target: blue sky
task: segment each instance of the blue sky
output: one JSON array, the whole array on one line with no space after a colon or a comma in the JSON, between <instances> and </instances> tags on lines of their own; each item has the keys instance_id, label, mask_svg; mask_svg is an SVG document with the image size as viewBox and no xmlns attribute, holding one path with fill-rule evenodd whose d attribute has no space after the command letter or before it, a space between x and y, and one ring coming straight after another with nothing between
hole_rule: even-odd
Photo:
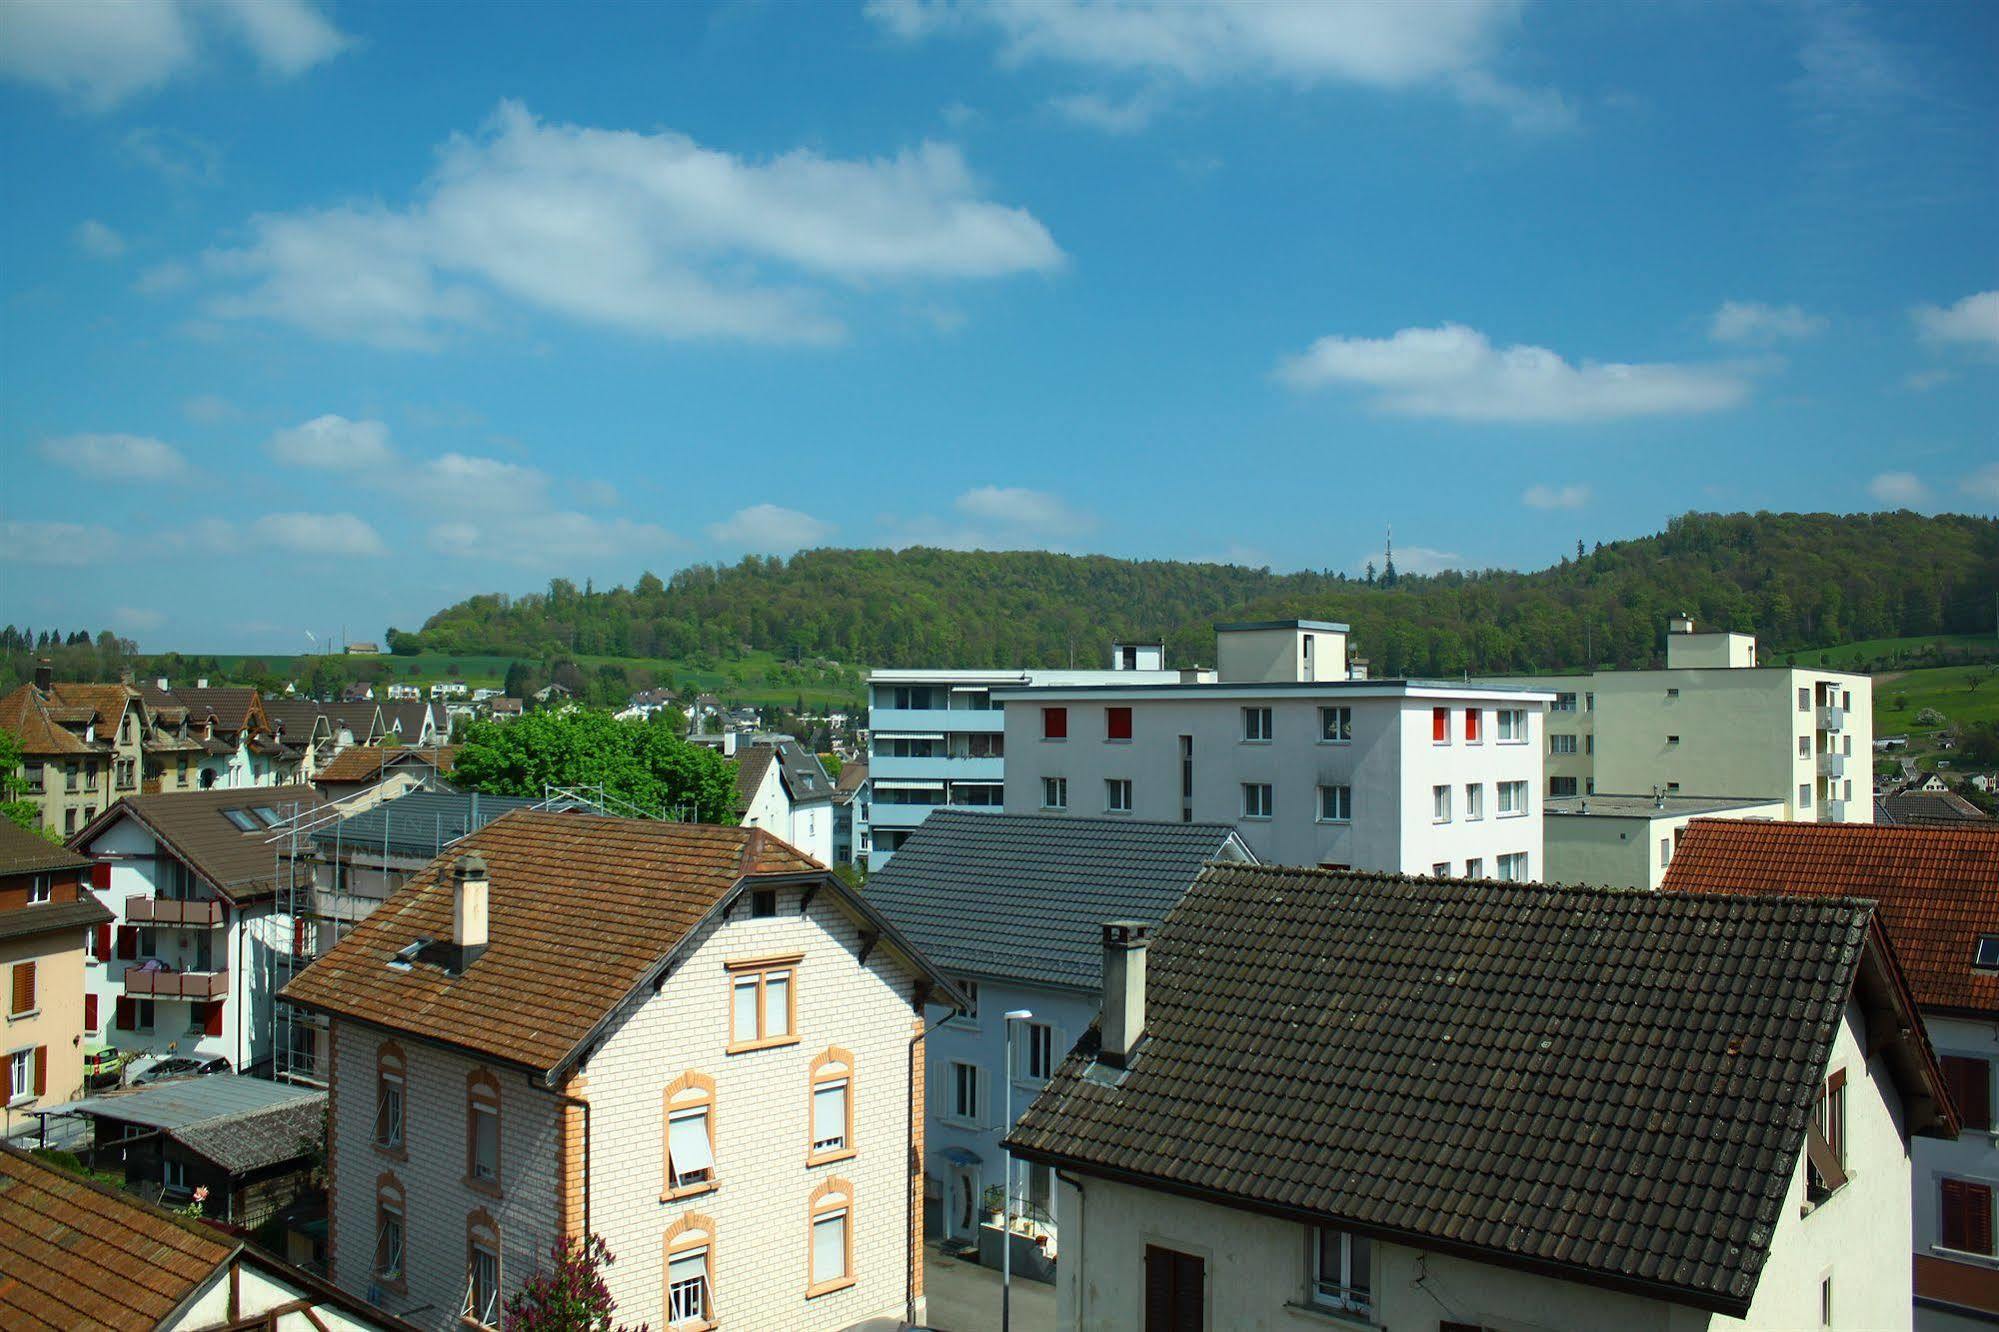
<instances>
[{"instance_id":1,"label":"blue sky","mask_svg":"<svg viewBox=\"0 0 1999 1332\"><path fill-rule=\"evenodd\" d=\"M371 637L475 591L533 591L553 575L628 583L640 572L821 544L1021 547L1359 570L1392 525L1402 567L1542 567L1575 543L1646 534L1685 509L1999 511L1999 9L1987 4L1265 5L889 0L866 4L463 6L292 0L178 0L118 5L0 0L0 451L0 621L129 632L149 648L304 650L307 630Z\"/></svg>"}]
</instances>

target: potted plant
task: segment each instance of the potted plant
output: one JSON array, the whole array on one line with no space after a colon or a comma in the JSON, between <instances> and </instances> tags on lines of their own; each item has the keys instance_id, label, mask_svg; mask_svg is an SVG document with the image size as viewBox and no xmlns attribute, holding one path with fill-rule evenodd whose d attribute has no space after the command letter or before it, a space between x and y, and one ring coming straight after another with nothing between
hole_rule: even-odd
<instances>
[{"instance_id":1,"label":"potted plant","mask_svg":"<svg viewBox=\"0 0 1999 1332\"><path fill-rule=\"evenodd\" d=\"M990 1224L1003 1227L1003 1219L1006 1208L1006 1195L1002 1186L992 1185L985 1188L981 1195L982 1209L986 1215Z\"/></svg>"}]
</instances>

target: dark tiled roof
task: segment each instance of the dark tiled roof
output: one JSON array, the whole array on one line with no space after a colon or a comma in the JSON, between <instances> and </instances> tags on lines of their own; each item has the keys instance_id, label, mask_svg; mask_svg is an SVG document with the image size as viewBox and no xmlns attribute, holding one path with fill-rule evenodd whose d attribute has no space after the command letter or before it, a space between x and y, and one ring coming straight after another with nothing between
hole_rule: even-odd
<instances>
[{"instance_id":1,"label":"dark tiled roof","mask_svg":"<svg viewBox=\"0 0 1999 1332\"><path fill-rule=\"evenodd\" d=\"M170 1131L169 1135L182 1145L233 1174L242 1174L291 1161L302 1161L325 1142L327 1098L323 1092L286 1104L234 1116L213 1118Z\"/></svg>"},{"instance_id":2,"label":"dark tiled roof","mask_svg":"<svg viewBox=\"0 0 1999 1332\"><path fill-rule=\"evenodd\" d=\"M0 940L19 938L70 930L80 931L115 919L113 913L86 890L73 902L48 904L0 912ZM77 933L75 945L81 947L81 934Z\"/></svg>"},{"instance_id":3,"label":"dark tiled roof","mask_svg":"<svg viewBox=\"0 0 1999 1332\"><path fill-rule=\"evenodd\" d=\"M794 805L830 801L833 785L816 755L795 740L787 739L775 742L774 747L782 775Z\"/></svg>"},{"instance_id":4,"label":"dark tiled roof","mask_svg":"<svg viewBox=\"0 0 1999 1332\"><path fill-rule=\"evenodd\" d=\"M761 830L518 810L471 834L357 925L354 931L288 985L284 995L313 1008L454 1046L546 1075L565 1065L602 1019L643 980L649 978L746 877L825 872L803 853ZM418 939L449 940L451 928L451 865L472 850L482 854L489 869L489 946L457 976L420 960L407 970L391 970L390 959ZM871 908L826 874L818 888L881 925ZM920 970L929 968L906 943L898 943Z\"/></svg>"},{"instance_id":5,"label":"dark tiled roof","mask_svg":"<svg viewBox=\"0 0 1999 1332\"><path fill-rule=\"evenodd\" d=\"M0 817L0 876L68 869L89 869L94 862L89 858Z\"/></svg>"},{"instance_id":6,"label":"dark tiled roof","mask_svg":"<svg viewBox=\"0 0 1999 1332\"><path fill-rule=\"evenodd\" d=\"M215 886L226 899L239 903L269 894L275 889L280 846L273 841L280 833L261 825L250 831L241 830L225 816L225 810L271 808L282 820L327 802L311 785L289 785L218 789L125 797L70 839L70 846L84 850L119 818L135 817L175 854Z\"/></svg>"},{"instance_id":7,"label":"dark tiled roof","mask_svg":"<svg viewBox=\"0 0 1999 1332\"><path fill-rule=\"evenodd\" d=\"M1975 969L1974 952L1981 935L1999 936L1999 823L1951 827L1883 827L1870 825L1694 820L1683 831L1661 887L1674 890L1732 893L1789 893L1874 899L1919 1004L1999 1018L1999 971Z\"/></svg>"},{"instance_id":8,"label":"dark tiled roof","mask_svg":"<svg viewBox=\"0 0 1999 1332\"><path fill-rule=\"evenodd\" d=\"M866 897L938 964L955 974L1095 990L1101 983L1100 925L1115 918L1161 922L1209 861L1235 856L1253 860L1228 825L989 813L944 808L934 811L864 888Z\"/></svg>"},{"instance_id":9,"label":"dark tiled roof","mask_svg":"<svg viewBox=\"0 0 1999 1332\"><path fill-rule=\"evenodd\" d=\"M736 776L737 812L746 810L765 780L766 774L775 760L775 753L770 745L756 745L741 754L738 758Z\"/></svg>"},{"instance_id":10,"label":"dark tiled roof","mask_svg":"<svg viewBox=\"0 0 1999 1332\"><path fill-rule=\"evenodd\" d=\"M359 850L387 850L391 855L433 857L448 845L505 814L543 803L532 799L472 793L412 792L315 830L313 838L323 852L331 852L337 845Z\"/></svg>"},{"instance_id":11,"label":"dark tiled roof","mask_svg":"<svg viewBox=\"0 0 1999 1332\"><path fill-rule=\"evenodd\" d=\"M1013 1140L1029 1158L1273 1213L1739 1315L1753 1296L1849 995L1902 997L1869 902L1548 888L1274 867L1209 867L1157 935L1148 964L1147 1037L1121 1083L1092 1061L1099 1035L1090 1031L1021 1121ZM1955 1133L1920 1023L1904 1001L1883 1023L1916 1028L1886 1055L1910 1089L1910 1124Z\"/></svg>"},{"instance_id":12,"label":"dark tiled roof","mask_svg":"<svg viewBox=\"0 0 1999 1332\"><path fill-rule=\"evenodd\" d=\"M843 762L836 784L836 791L841 795L849 798L867 781L869 773L869 761L865 758L857 758Z\"/></svg>"},{"instance_id":13,"label":"dark tiled roof","mask_svg":"<svg viewBox=\"0 0 1999 1332\"><path fill-rule=\"evenodd\" d=\"M264 718L260 697L256 689L246 686L215 686L211 687L179 687L170 691L172 700L188 708L191 717L213 713L218 728L233 733L246 727L263 725Z\"/></svg>"},{"instance_id":14,"label":"dark tiled roof","mask_svg":"<svg viewBox=\"0 0 1999 1332\"><path fill-rule=\"evenodd\" d=\"M1896 825L1922 825L1940 823L1978 822L1995 822L1974 804L1954 792L1906 791L1882 797L1876 801L1877 814L1885 814L1885 822Z\"/></svg>"}]
</instances>

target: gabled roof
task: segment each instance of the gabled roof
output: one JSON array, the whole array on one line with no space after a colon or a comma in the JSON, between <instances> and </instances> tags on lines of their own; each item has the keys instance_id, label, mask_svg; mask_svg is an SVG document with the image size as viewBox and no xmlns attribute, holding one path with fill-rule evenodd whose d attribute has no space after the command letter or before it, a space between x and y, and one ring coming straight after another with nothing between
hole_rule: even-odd
<instances>
[{"instance_id":1,"label":"gabled roof","mask_svg":"<svg viewBox=\"0 0 1999 1332\"><path fill-rule=\"evenodd\" d=\"M320 705L321 711L336 733L343 726L353 732L359 742L365 742L380 735L384 727L379 705L373 702L334 702Z\"/></svg>"},{"instance_id":2,"label":"gabled roof","mask_svg":"<svg viewBox=\"0 0 1999 1332\"><path fill-rule=\"evenodd\" d=\"M248 727L263 726L265 719L261 699L256 689L246 686L215 686L211 687L179 687L170 691L171 700L188 708L191 716L214 715L218 728L233 733Z\"/></svg>"},{"instance_id":3,"label":"gabled roof","mask_svg":"<svg viewBox=\"0 0 1999 1332\"><path fill-rule=\"evenodd\" d=\"M1668 889L1716 893L1785 893L1874 899L1920 1006L1999 1019L1999 971L1973 965L1980 937L1999 937L1999 823L1952 827L1887 827L1859 824L1760 822L1702 819L1686 825L1661 886Z\"/></svg>"},{"instance_id":4,"label":"gabled roof","mask_svg":"<svg viewBox=\"0 0 1999 1332\"><path fill-rule=\"evenodd\" d=\"M88 870L94 862L90 858L77 853L36 833L20 827L4 817L0 817L0 876L61 870Z\"/></svg>"},{"instance_id":5,"label":"gabled roof","mask_svg":"<svg viewBox=\"0 0 1999 1332\"><path fill-rule=\"evenodd\" d=\"M793 805L830 802L833 792L833 784L817 757L794 739L781 739L773 743L781 773Z\"/></svg>"},{"instance_id":6,"label":"gabled roof","mask_svg":"<svg viewBox=\"0 0 1999 1332\"><path fill-rule=\"evenodd\" d=\"M545 803L531 798L495 796L478 792L440 792L414 791L316 829L311 838L325 854L336 850L385 852L395 856L433 858L457 840L508 813Z\"/></svg>"},{"instance_id":7,"label":"gabled roof","mask_svg":"<svg viewBox=\"0 0 1999 1332\"><path fill-rule=\"evenodd\" d=\"M101 741L94 743L85 741L81 732L91 715L70 714L77 729L72 730L62 717L65 707L54 690L46 696L31 683L24 683L0 699L0 729L14 736L28 757L102 754L109 746Z\"/></svg>"},{"instance_id":8,"label":"gabled roof","mask_svg":"<svg viewBox=\"0 0 1999 1332\"><path fill-rule=\"evenodd\" d=\"M285 740L292 744L305 744L315 740L331 740L334 728L321 703L309 698L266 696L263 700L264 711L273 726L279 728Z\"/></svg>"},{"instance_id":9,"label":"gabled roof","mask_svg":"<svg viewBox=\"0 0 1999 1332\"><path fill-rule=\"evenodd\" d=\"M70 839L69 846L83 851L121 818L135 818L176 856L202 876L228 901L239 904L273 893L280 870L278 836L270 819L253 812L268 808L280 821L325 804L327 799L312 786L291 784L275 786L217 789L124 797ZM241 830L224 811L247 811L254 828Z\"/></svg>"},{"instance_id":10,"label":"gabled roof","mask_svg":"<svg viewBox=\"0 0 1999 1332\"><path fill-rule=\"evenodd\" d=\"M1877 819L1895 825L1931 825L1939 823L1976 823L1999 824L1975 805L1957 793L1948 791L1922 791L1913 789L1880 797L1876 801Z\"/></svg>"},{"instance_id":11,"label":"gabled roof","mask_svg":"<svg viewBox=\"0 0 1999 1332\"><path fill-rule=\"evenodd\" d=\"M1118 918L1161 922L1210 860L1254 859L1230 825L982 812L945 808L934 811L864 888L865 895L937 964L956 975L1096 991L1101 985L1101 924Z\"/></svg>"},{"instance_id":12,"label":"gabled roof","mask_svg":"<svg viewBox=\"0 0 1999 1332\"><path fill-rule=\"evenodd\" d=\"M758 829L518 810L470 835L407 884L283 990L286 997L304 1006L472 1052L554 1080L639 985L667 973L684 944L743 887L771 876L801 877L854 913L954 1002L948 982L870 906L802 852ZM451 866L474 850L483 856L489 872L489 945L458 975L420 960L404 970L388 966L400 951L421 940L449 940L451 929Z\"/></svg>"},{"instance_id":13,"label":"gabled roof","mask_svg":"<svg viewBox=\"0 0 1999 1332\"><path fill-rule=\"evenodd\" d=\"M1157 933L1147 965L1146 1035L1122 1076L1095 1062L1099 1034L1088 1033L1022 1119L1011 1140L1028 1159L1244 1208L1739 1316L1750 1305L1805 1140L1807 1123L1850 998L1864 1004L1915 1131L1956 1132L1941 1079L1868 902L1575 889L1259 866L1210 866Z\"/></svg>"},{"instance_id":14,"label":"gabled roof","mask_svg":"<svg viewBox=\"0 0 1999 1332\"><path fill-rule=\"evenodd\" d=\"M458 749L451 746L430 746L418 747L353 745L342 749L314 775L314 781L324 783L372 783L380 779L388 768L407 765L435 768L443 772L450 771Z\"/></svg>"},{"instance_id":15,"label":"gabled roof","mask_svg":"<svg viewBox=\"0 0 1999 1332\"><path fill-rule=\"evenodd\" d=\"M770 745L755 745L739 754L736 771L736 808L739 813L746 810L755 798L776 758L775 750Z\"/></svg>"}]
</instances>

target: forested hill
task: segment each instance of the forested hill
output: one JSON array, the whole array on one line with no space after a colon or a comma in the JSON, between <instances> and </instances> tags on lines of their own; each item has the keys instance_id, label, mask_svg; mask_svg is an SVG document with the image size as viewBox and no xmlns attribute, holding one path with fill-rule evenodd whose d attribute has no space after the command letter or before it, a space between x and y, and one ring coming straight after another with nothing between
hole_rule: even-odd
<instances>
[{"instance_id":1,"label":"forested hill","mask_svg":"<svg viewBox=\"0 0 1999 1332\"><path fill-rule=\"evenodd\" d=\"M648 572L633 588L600 592L557 579L545 594L478 596L433 616L418 634L390 630L395 650L547 657L564 653L668 658L729 654L740 646L876 666L1100 665L1113 639L1167 639L1170 663L1212 662L1212 621L1305 616L1346 621L1376 675L1433 675L1651 663L1659 657L1665 618L1684 609L1700 620L1756 633L1778 651L1870 638L1991 630L1999 584L1999 520L1901 514L1684 514L1659 535L1595 546L1544 570L1356 578L1329 572L1278 573L1235 566L1019 552L830 549L681 570L666 583Z\"/></svg>"}]
</instances>

